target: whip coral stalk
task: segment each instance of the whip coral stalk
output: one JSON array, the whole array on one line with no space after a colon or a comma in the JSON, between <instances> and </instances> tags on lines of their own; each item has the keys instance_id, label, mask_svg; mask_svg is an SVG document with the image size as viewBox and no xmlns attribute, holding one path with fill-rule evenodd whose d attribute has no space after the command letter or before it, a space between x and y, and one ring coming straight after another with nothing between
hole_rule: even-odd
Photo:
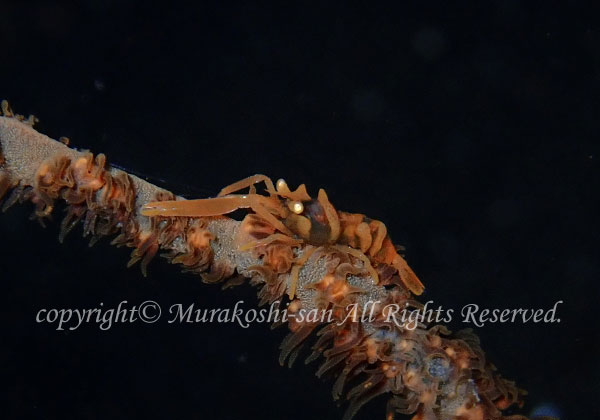
<instances>
[{"instance_id":1,"label":"whip coral stalk","mask_svg":"<svg viewBox=\"0 0 600 420\"><path fill-rule=\"evenodd\" d=\"M521 406L524 392L500 376L486 359L476 336L469 329L453 333L441 325L430 326L422 319L412 327L391 322L385 308L402 308L410 315L424 308L415 298L424 287L397 250L382 223L361 215L336 210L323 190L313 199L303 185L293 192L282 179L274 184L268 177L257 175L228 186L214 199L184 200L161 188L106 164L105 156L75 150L33 130L35 119L14 115L4 101L0 125L0 198L4 197L3 210L16 203L28 201L35 205L32 217L42 222L52 213L55 203L62 200L68 207L61 225L60 241L81 221L84 233L94 241L105 236L113 237L112 243L133 248L129 265L139 262L144 275L150 261L158 251L173 264L200 275L205 283L240 284L239 274L257 287L260 305L277 302L291 314L288 323L289 333L281 345L280 363L291 365L305 349L309 349L307 361L320 361L316 376L333 378L333 398L348 401L344 419L349 419L369 400L383 394L389 395L386 419L391 420L396 413L413 414L413 420L443 420L526 419L519 415L504 416L502 411L515 404ZM329 310L332 318L327 320L293 315L312 310ZM245 219L238 221L223 215L239 208L249 209ZM256 183L266 184L265 194L257 192Z\"/></svg>"}]
</instances>

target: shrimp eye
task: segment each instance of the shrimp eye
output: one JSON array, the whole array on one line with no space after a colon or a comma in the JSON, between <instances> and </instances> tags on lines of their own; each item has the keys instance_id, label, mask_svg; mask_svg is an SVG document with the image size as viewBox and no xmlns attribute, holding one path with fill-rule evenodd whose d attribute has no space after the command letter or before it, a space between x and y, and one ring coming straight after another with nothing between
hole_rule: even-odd
<instances>
[{"instance_id":1,"label":"shrimp eye","mask_svg":"<svg viewBox=\"0 0 600 420\"><path fill-rule=\"evenodd\" d=\"M304 205L299 201L290 201L288 204L289 210L296 214L300 214L303 213L304 209Z\"/></svg>"},{"instance_id":2,"label":"shrimp eye","mask_svg":"<svg viewBox=\"0 0 600 420\"><path fill-rule=\"evenodd\" d=\"M279 179L276 183L276 189L278 192L289 191L289 189L285 180L283 179Z\"/></svg>"}]
</instances>

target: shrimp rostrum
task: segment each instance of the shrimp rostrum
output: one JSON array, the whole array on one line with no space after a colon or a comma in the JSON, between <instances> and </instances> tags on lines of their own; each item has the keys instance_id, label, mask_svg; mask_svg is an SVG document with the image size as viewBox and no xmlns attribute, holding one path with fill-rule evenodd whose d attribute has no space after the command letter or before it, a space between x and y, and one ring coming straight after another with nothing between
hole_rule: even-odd
<instances>
[{"instance_id":1,"label":"shrimp rostrum","mask_svg":"<svg viewBox=\"0 0 600 420\"><path fill-rule=\"evenodd\" d=\"M336 210L329 200L324 189L320 189L316 199L312 199L303 183L293 192L284 180L280 179L274 184L270 178L264 175L254 175L234 183L222 189L217 197L204 199L157 201L146 204L142 209L141 214L146 216L177 217L203 217L223 215L245 207L251 210L242 223L242 234L238 239L238 247L243 250L249 250L274 244L295 248L304 245L308 247L307 253L300 258L294 258L290 263L294 265L292 271L297 278L297 272L302 263L311 254L322 247L330 247L361 261L374 282L379 284L379 272L394 272L406 288L416 295L420 295L424 291L424 286L400 254L396 252L402 247L396 247L387 233L386 225L380 221L370 219L364 215ZM256 185L264 182L267 195L257 194ZM292 280L292 290L288 293L293 299L294 287ZM247 188L248 193L238 193ZM276 265L282 261L271 261Z\"/></svg>"}]
</instances>

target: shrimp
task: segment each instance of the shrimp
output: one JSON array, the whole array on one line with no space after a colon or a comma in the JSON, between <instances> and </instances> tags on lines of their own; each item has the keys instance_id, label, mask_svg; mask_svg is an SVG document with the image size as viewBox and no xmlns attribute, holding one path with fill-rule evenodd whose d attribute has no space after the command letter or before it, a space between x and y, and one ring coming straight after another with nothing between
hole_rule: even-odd
<instances>
[{"instance_id":1,"label":"shrimp","mask_svg":"<svg viewBox=\"0 0 600 420\"><path fill-rule=\"evenodd\" d=\"M397 250L387 232L387 228L382 222L370 219L364 215L338 211L331 203L324 189L320 189L316 199L309 197L304 183L292 192L284 179L279 179L274 185L270 178L264 175L257 174L238 181L222 189L217 197L208 199L157 201L146 204L141 210L142 215L152 217L203 217L227 214L242 208L250 208L258 218L271 226L278 232L251 244L240 244L241 249L246 249L269 243L280 242L294 243L299 246L303 244L317 247L326 246L337 246L340 250L361 260L377 285L379 277L374 267L388 266L393 268L407 288L416 295L423 294L424 288L422 283ZM267 196L257 194L255 184L265 182ZM250 188L248 194L232 194L246 188Z\"/></svg>"}]
</instances>

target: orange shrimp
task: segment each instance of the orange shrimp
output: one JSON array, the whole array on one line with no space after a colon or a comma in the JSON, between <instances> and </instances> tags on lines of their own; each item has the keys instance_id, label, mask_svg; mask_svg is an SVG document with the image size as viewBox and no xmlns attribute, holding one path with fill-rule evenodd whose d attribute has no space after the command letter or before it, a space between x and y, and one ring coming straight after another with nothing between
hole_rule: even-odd
<instances>
[{"instance_id":1,"label":"orange shrimp","mask_svg":"<svg viewBox=\"0 0 600 420\"><path fill-rule=\"evenodd\" d=\"M335 245L364 262L369 273L377 284L379 276L373 266L387 265L393 267L405 286L416 295L422 294L424 286L399 253L388 235L386 225L376 220L372 220L361 214L356 214L339 211L331 204L325 191L320 189L316 200L309 197L304 183L292 192L282 178L274 184L270 178L264 175L257 174L238 181L222 189L217 197L204 199L157 201L146 204L141 211L142 215L153 217L159 216L166 217L184 216L189 217L201 217L223 215L242 208L249 208L259 217L280 233L271 233L269 238L262 239L261 244L287 239L315 246ZM268 196L257 194L255 185L261 182L265 183ZM232 194L246 188L250 188L248 194Z\"/></svg>"}]
</instances>

